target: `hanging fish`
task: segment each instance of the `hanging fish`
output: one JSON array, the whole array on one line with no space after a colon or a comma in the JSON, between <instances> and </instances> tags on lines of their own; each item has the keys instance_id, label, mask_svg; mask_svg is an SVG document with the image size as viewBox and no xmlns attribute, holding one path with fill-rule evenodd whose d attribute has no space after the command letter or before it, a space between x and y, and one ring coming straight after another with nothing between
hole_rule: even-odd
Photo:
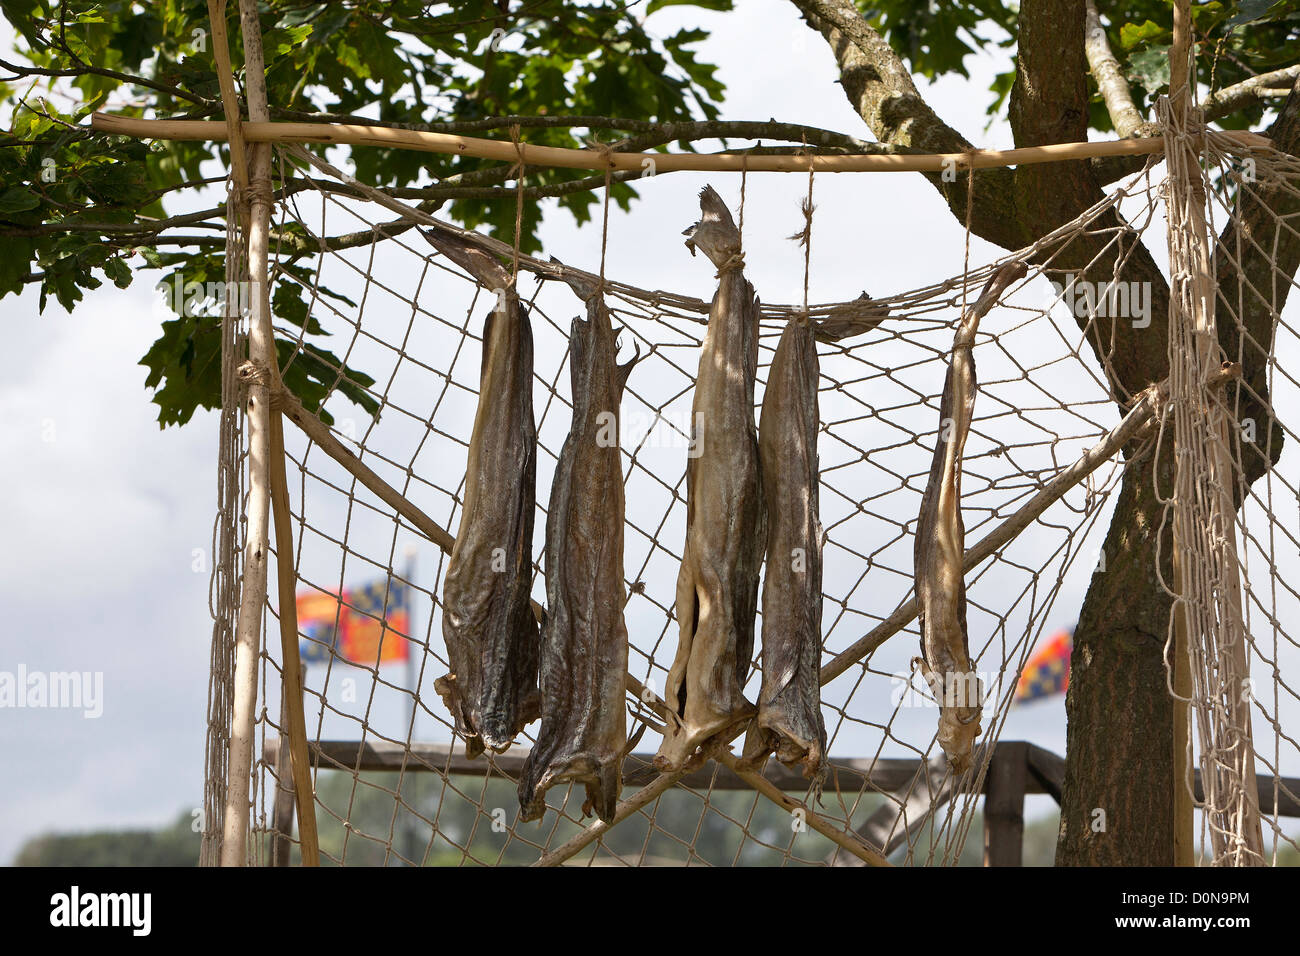
<instances>
[{"instance_id":1,"label":"hanging fish","mask_svg":"<svg viewBox=\"0 0 1300 956\"><path fill-rule=\"evenodd\" d=\"M498 753L507 749L524 726L538 716L539 629L530 602L535 491L536 434L532 406L533 348L529 314L510 284L507 272L496 259L442 228L423 233L433 246L472 275L498 298L485 324L478 404L469 448L462 517L445 576L443 596L443 630L451 672L434 683L465 739L467 756L475 757L486 748Z\"/></svg>"},{"instance_id":2,"label":"hanging fish","mask_svg":"<svg viewBox=\"0 0 1300 956\"><path fill-rule=\"evenodd\" d=\"M989 278L978 300L961 316L941 399L939 436L918 519L914 555L922 657L915 660L940 707L938 739L954 773L964 773L970 766L972 747L981 730L982 686L969 658L964 575L964 526L961 511L961 459L972 422L977 386L972 350L979 322L1011 283L1025 275L1027 270L1023 261L1003 265Z\"/></svg>"},{"instance_id":3,"label":"hanging fish","mask_svg":"<svg viewBox=\"0 0 1300 956\"><path fill-rule=\"evenodd\" d=\"M818 505L819 472L816 446L819 415L817 386L819 371L814 331L804 317L792 316L782 334L771 366L760 418L759 448L767 516L767 568L763 587L762 684L757 717L746 742L744 760L749 767L760 768L772 751L787 767L802 762L805 776L820 782L825 772L826 734L820 706L820 679L822 592L822 534Z\"/></svg>"},{"instance_id":4,"label":"hanging fish","mask_svg":"<svg viewBox=\"0 0 1300 956\"><path fill-rule=\"evenodd\" d=\"M752 656L759 572L765 545L765 513L754 413L759 304L752 285L744 279L740 235L725 204L710 186L700 193L701 220L683 232L693 255L697 246L718 268L719 285L713 300L697 376L692 412L692 451L687 463L687 531L675 598L680 640L667 678L665 735L654 764L661 770L680 769L706 740L753 714L753 707L742 694Z\"/></svg>"},{"instance_id":5,"label":"hanging fish","mask_svg":"<svg viewBox=\"0 0 1300 956\"><path fill-rule=\"evenodd\" d=\"M573 403L572 425L557 461L547 517L545 558L548 610L542 633L540 680L542 718L536 744L525 761L518 788L522 820L539 819L545 812L545 791L563 781L583 782L588 796L583 809L610 823L618 801L627 736L624 706L629 641L624 620L624 488L619 436L619 407L625 382L640 353L623 366L616 364L617 342L603 297L570 280L576 291L586 298L587 319L574 318L570 335L570 366Z\"/></svg>"}]
</instances>

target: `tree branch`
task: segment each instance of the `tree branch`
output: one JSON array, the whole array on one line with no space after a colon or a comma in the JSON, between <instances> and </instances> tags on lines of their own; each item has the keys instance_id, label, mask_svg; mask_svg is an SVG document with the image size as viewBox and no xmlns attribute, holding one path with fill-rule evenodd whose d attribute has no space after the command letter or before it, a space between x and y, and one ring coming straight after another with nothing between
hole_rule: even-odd
<instances>
[{"instance_id":1,"label":"tree branch","mask_svg":"<svg viewBox=\"0 0 1300 956\"><path fill-rule=\"evenodd\" d=\"M830 42L844 75L841 82L863 119L882 142L916 147L928 152L962 152L973 145L938 117L921 96L907 67L889 45L865 20L852 0L792 0L812 26Z\"/></svg>"},{"instance_id":2,"label":"tree branch","mask_svg":"<svg viewBox=\"0 0 1300 956\"><path fill-rule=\"evenodd\" d=\"M477 120L424 123L405 123L384 121L347 114L271 109L272 118L299 121L325 122L457 134L507 129L511 126L548 129L577 128L612 130L650 135L658 145L681 141L736 138L752 139L767 138L807 144L812 147L837 148L856 154L893 153L901 151L882 144L864 141L839 132L800 124L769 121L687 121L666 123L594 115L562 116L514 115L489 117Z\"/></svg>"},{"instance_id":3,"label":"tree branch","mask_svg":"<svg viewBox=\"0 0 1300 956\"><path fill-rule=\"evenodd\" d=\"M14 73L16 78L39 76L54 78L76 77L86 75L100 76L117 80L121 82L146 88L206 107L211 106L214 101L190 93L180 88L161 83L147 78L84 64L74 68L59 70L30 66L25 67L0 58L0 66Z\"/></svg>"},{"instance_id":4,"label":"tree branch","mask_svg":"<svg viewBox=\"0 0 1300 956\"><path fill-rule=\"evenodd\" d=\"M1128 83L1111 49L1095 3L1091 0L1085 0L1085 30L1084 47L1088 65L1101 93L1111 120L1118 134L1122 137L1137 135L1155 135L1152 124L1147 123L1134 105Z\"/></svg>"},{"instance_id":5,"label":"tree branch","mask_svg":"<svg viewBox=\"0 0 1300 956\"><path fill-rule=\"evenodd\" d=\"M10 226L0 227L0 235L30 237L46 235L85 232L126 237L155 235L169 228L180 226L204 226L225 231L225 224L205 222L215 216L224 215L225 207L221 206L212 209L156 220L140 220L130 223L58 222L28 227Z\"/></svg>"},{"instance_id":6,"label":"tree branch","mask_svg":"<svg viewBox=\"0 0 1300 956\"><path fill-rule=\"evenodd\" d=\"M1289 67L1258 75L1210 94L1201 104L1207 120L1213 120L1227 116L1268 96L1286 92L1300 77L1300 63Z\"/></svg>"},{"instance_id":7,"label":"tree branch","mask_svg":"<svg viewBox=\"0 0 1300 956\"><path fill-rule=\"evenodd\" d=\"M973 147L960 133L942 121L923 99L903 61L861 15L853 0L791 0L813 29L821 33L831 47L841 71L841 85L854 108L881 142L928 152L963 152ZM976 234L1007 249L1016 249L1033 241L1014 215L1014 182L1010 169L979 171L970 227ZM955 216L963 222L966 218L967 176L947 182L939 174L923 174L939 190Z\"/></svg>"}]
</instances>

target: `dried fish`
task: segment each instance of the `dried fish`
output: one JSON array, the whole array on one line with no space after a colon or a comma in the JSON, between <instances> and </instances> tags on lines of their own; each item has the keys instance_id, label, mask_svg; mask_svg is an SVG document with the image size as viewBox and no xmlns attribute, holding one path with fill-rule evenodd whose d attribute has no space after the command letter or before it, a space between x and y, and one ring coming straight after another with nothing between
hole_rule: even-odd
<instances>
[{"instance_id":1,"label":"dried fish","mask_svg":"<svg viewBox=\"0 0 1300 956\"><path fill-rule=\"evenodd\" d=\"M524 763L518 790L523 820L537 819L545 813L545 791L563 781L583 782L588 796L583 813L593 810L602 821L611 822L618 801L627 736L624 705L629 643L624 620L624 489L619 437L619 406L626 379L639 355L620 367L616 362L617 344L609 314L600 295L571 282L587 300L588 319L574 318L570 334L573 425L558 458L547 517L545 558L548 610L542 633L540 680L542 718L536 744Z\"/></svg>"},{"instance_id":2,"label":"dried fish","mask_svg":"<svg viewBox=\"0 0 1300 956\"><path fill-rule=\"evenodd\" d=\"M431 244L496 295L496 303L485 324L478 404L469 449L462 518L445 576L443 630L451 672L434 683L466 741L466 753L473 758L487 748L499 753L507 749L524 726L538 716L539 628L530 603L535 492L536 435L532 404L533 345L529 315L509 282L509 276L497 260L442 228L423 233Z\"/></svg>"},{"instance_id":3,"label":"dried fish","mask_svg":"<svg viewBox=\"0 0 1300 956\"><path fill-rule=\"evenodd\" d=\"M767 519L767 567L763 585L762 678L758 715L745 744L744 763L759 769L772 751L787 767L802 762L805 776L820 781L825 773L826 734L820 706L820 678L822 591L822 529L818 514L819 475L816 445L819 416L817 387L819 368L814 332L802 316L791 318L782 334L771 366L760 419L759 446Z\"/></svg>"},{"instance_id":4,"label":"dried fish","mask_svg":"<svg viewBox=\"0 0 1300 956\"><path fill-rule=\"evenodd\" d=\"M964 525L961 512L961 459L972 422L977 385L972 350L979 322L1011 283L1026 274L1026 265L1020 261L1003 265L991 276L979 298L961 317L941 400L939 435L917 525L914 555L922 657L915 660L940 707L938 739L954 773L964 773L970 766L972 747L981 730L982 684L970 663L963 564L964 548Z\"/></svg>"},{"instance_id":5,"label":"dried fish","mask_svg":"<svg viewBox=\"0 0 1300 956\"><path fill-rule=\"evenodd\" d=\"M700 192L702 219L684 232L692 255L697 247L718 267L719 285L712 304L695 387L692 434L694 455L687 460L687 532L675 599L680 638L666 685L667 727L655 764L661 770L680 769L709 738L753 714L754 708L742 695L752 656L759 572L765 544L765 514L754 413L759 303L751 284L744 279L740 235L725 204L710 186Z\"/></svg>"}]
</instances>

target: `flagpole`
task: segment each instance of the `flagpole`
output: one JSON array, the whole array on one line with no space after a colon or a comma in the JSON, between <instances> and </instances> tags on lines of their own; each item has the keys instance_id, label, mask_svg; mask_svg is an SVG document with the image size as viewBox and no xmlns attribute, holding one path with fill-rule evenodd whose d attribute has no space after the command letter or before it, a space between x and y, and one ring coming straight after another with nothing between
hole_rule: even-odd
<instances>
[{"instance_id":1,"label":"flagpole","mask_svg":"<svg viewBox=\"0 0 1300 956\"><path fill-rule=\"evenodd\" d=\"M408 752L411 743L416 737L415 728L418 675L415 664L415 656L412 644L418 630L415 621L415 603L413 599L413 586L415 579L417 548L413 544L406 549L406 584L403 593L407 614L408 638L406 644L406 686L409 692L408 735ZM417 820L413 809L408 811L406 826L407 859L412 861L412 865L420 865L417 859L418 845ZM411 797L410 802L412 808L418 807L418 796L419 769L410 776Z\"/></svg>"}]
</instances>

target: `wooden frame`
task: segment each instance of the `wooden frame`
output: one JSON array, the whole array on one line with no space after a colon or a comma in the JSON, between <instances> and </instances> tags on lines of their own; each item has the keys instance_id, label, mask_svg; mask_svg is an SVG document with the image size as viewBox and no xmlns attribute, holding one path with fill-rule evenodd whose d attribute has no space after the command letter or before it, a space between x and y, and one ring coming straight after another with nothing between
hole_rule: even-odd
<instances>
[{"instance_id":1,"label":"wooden frame","mask_svg":"<svg viewBox=\"0 0 1300 956\"><path fill-rule=\"evenodd\" d=\"M309 143L399 148L547 167L602 171L859 172L872 171L936 173L1164 152L1163 137L1058 144L1006 150L974 150L945 154L749 156L743 153L619 153L607 149L573 150L416 130L326 123L270 123L257 6L252 0L239 0L248 80L248 122L239 118L224 31L225 0L209 0L225 121L149 120L95 112L90 127L101 133L147 139L230 142L232 171L244 208L238 211L248 226L250 277L255 290L249 338L250 361L239 370L247 389L250 470L242 599L236 631L235 693L221 863L236 866L246 859L247 814L257 696L256 679L266 593L270 519L274 517L284 665L284 713L293 785L276 789L276 864L288 863L286 823L293 818L281 801L296 798L305 864L317 863L314 810L307 754L312 747L317 761L330 746L356 747L354 769L362 769L363 744L311 744L305 738L293 595L296 583L283 449L282 412L328 450L333 439L320 421L293 407L280 381L270 320L267 282L271 143ZM1023 827L1023 799L1033 782L1045 782L1029 744L997 743L986 776L985 865L1019 865ZM1164 395L1154 386L1116 430L964 556L967 570L992 554L1153 418ZM917 612L913 601L826 665L820 675L825 684L907 624ZM721 738L706 754L740 782L788 809L798 806L769 776L740 770ZM1185 94L1190 23L1188 0L1176 0L1170 98ZM856 834L842 832L805 807L809 825L867 864L888 865L884 856ZM691 775L687 771L657 775L620 806L615 824ZM392 505L446 550L450 536L421 513L414 517L394 491ZM603 830L601 823L543 857L541 864L561 862ZM1272 146L1266 136L1230 130L1218 134L1247 149ZM282 771L287 767L278 741L271 740L263 754ZM1190 821L1190 807L1184 795L1176 826L1182 836ZM1256 779L1261 806L1272 797L1272 779ZM1190 852L1190 844L1175 836L1181 863ZM392 490L374 474L367 487ZM644 691L629 674L628 688ZM1178 658L1186 653L1179 633ZM869 780L876 763L863 770Z\"/></svg>"}]
</instances>

